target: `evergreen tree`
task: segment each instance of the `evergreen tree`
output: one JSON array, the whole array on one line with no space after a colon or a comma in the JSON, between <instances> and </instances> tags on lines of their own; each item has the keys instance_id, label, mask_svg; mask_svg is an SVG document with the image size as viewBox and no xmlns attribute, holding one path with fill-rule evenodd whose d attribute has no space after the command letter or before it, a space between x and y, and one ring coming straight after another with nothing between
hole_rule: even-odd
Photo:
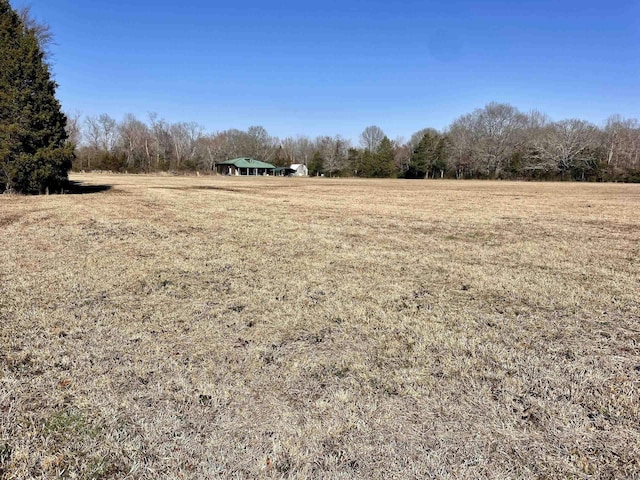
<instances>
[{"instance_id":1,"label":"evergreen tree","mask_svg":"<svg viewBox=\"0 0 640 480\"><path fill-rule=\"evenodd\" d=\"M422 138L416 147L411 157L409 168L406 174L406 178L428 178L430 173L432 177L438 176L442 177L447 167L447 163L449 152L449 139L436 131L430 129L426 131Z\"/></svg>"},{"instance_id":2,"label":"evergreen tree","mask_svg":"<svg viewBox=\"0 0 640 480\"><path fill-rule=\"evenodd\" d=\"M324 172L324 160L320 152L316 151L313 156L308 166L309 171L309 175L314 176L318 176Z\"/></svg>"},{"instance_id":3,"label":"evergreen tree","mask_svg":"<svg viewBox=\"0 0 640 480\"><path fill-rule=\"evenodd\" d=\"M438 143L438 138L436 133L431 131L427 131L422 138L416 147L412 155L407 176L411 178L425 178L429 173L434 156Z\"/></svg>"},{"instance_id":4,"label":"evergreen tree","mask_svg":"<svg viewBox=\"0 0 640 480\"><path fill-rule=\"evenodd\" d=\"M68 180L67 173L71 166L74 146L66 143L67 135L65 131L66 119L55 96L56 84L51 78L48 66L44 60L44 54L33 28L26 27L7 0L0 0L0 191L16 191L26 193L44 193L47 189L60 190Z\"/></svg>"},{"instance_id":5,"label":"evergreen tree","mask_svg":"<svg viewBox=\"0 0 640 480\"><path fill-rule=\"evenodd\" d=\"M374 177L377 169L376 164L375 154L366 148L360 155L360 165L359 176L366 177Z\"/></svg>"},{"instance_id":6,"label":"evergreen tree","mask_svg":"<svg viewBox=\"0 0 640 480\"><path fill-rule=\"evenodd\" d=\"M425 134L415 148L411 156L408 169L404 176L407 178L424 178L427 171L427 152L425 139L427 135Z\"/></svg>"},{"instance_id":7,"label":"evergreen tree","mask_svg":"<svg viewBox=\"0 0 640 480\"><path fill-rule=\"evenodd\" d=\"M357 177L358 176L363 176L362 167L362 157L358 149L354 148L349 148L348 150L347 163L350 173Z\"/></svg>"},{"instance_id":8,"label":"evergreen tree","mask_svg":"<svg viewBox=\"0 0 640 480\"><path fill-rule=\"evenodd\" d=\"M275 166L278 167L287 167L289 164L286 157L282 146L279 146L275 152L275 154L273 158L270 163Z\"/></svg>"},{"instance_id":9,"label":"evergreen tree","mask_svg":"<svg viewBox=\"0 0 640 480\"><path fill-rule=\"evenodd\" d=\"M392 143L388 137L384 136L377 148L374 157L374 167L370 176L382 178L395 177L396 175L394 160L394 149Z\"/></svg>"},{"instance_id":10,"label":"evergreen tree","mask_svg":"<svg viewBox=\"0 0 640 480\"><path fill-rule=\"evenodd\" d=\"M433 157L431 160L431 168L433 172L433 178L435 178L436 174L439 174L440 178L444 177L445 170L447 169L449 153L450 149L449 139L445 136L440 135L436 145Z\"/></svg>"}]
</instances>

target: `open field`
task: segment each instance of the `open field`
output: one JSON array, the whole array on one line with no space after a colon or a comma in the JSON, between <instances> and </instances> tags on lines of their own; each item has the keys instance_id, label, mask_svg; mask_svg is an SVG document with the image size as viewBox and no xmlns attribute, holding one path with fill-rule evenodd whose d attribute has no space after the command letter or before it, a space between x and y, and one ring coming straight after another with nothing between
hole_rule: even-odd
<instances>
[{"instance_id":1,"label":"open field","mask_svg":"<svg viewBox=\"0 0 640 480\"><path fill-rule=\"evenodd\" d=\"M319 179L128 176L76 175L74 180L113 188L80 195L0 198L0 478L559 478L640 478L640 185Z\"/></svg>"}]
</instances>

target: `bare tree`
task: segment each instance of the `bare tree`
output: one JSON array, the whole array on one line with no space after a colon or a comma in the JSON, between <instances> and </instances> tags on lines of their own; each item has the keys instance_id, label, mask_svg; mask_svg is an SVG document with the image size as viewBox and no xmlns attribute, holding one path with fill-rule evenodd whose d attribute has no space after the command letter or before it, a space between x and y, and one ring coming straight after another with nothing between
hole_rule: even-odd
<instances>
[{"instance_id":1,"label":"bare tree","mask_svg":"<svg viewBox=\"0 0 640 480\"><path fill-rule=\"evenodd\" d=\"M103 158L108 155L114 153L116 147L118 143L118 133L117 122L113 118L106 114L102 114L98 117L90 116L85 119L84 126L84 139L87 145L84 157L86 157L88 170L92 168L92 160L96 160L99 156Z\"/></svg>"},{"instance_id":2,"label":"bare tree","mask_svg":"<svg viewBox=\"0 0 640 480\"><path fill-rule=\"evenodd\" d=\"M169 166L172 149L171 137L169 131L169 124L163 119L158 119L158 115L155 113L149 113L149 119L151 124L150 129L153 141L152 148L152 154L154 158L154 169L166 168Z\"/></svg>"},{"instance_id":3,"label":"bare tree","mask_svg":"<svg viewBox=\"0 0 640 480\"><path fill-rule=\"evenodd\" d=\"M296 163L297 150L296 139L293 137L285 137L281 142L280 146L282 155L288 164Z\"/></svg>"},{"instance_id":4,"label":"bare tree","mask_svg":"<svg viewBox=\"0 0 640 480\"><path fill-rule=\"evenodd\" d=\"M549 166L557 168L562 174L571 169L584 167L585 163L589 160L592 153L589 148L596 147L599 133L597 128L592 123L577 119L568 119L551 124L544 129L544 133L538 140L537 147Z\"/></svg>"},{"instance_id":5,"label":"bare tree","mask_svg":"<svg viewBox=\"0 0 640 480\"><path fill-rule=\"evenodd\" d=\"M490 176L499 176L502 170L519 145L525 140L521 134L526 126L527 118L513 106L506 104L491 103L478 113L476 126L479 130L479 141L475 148L485 165L485 173Z\"/></svg>"},{"instance_id":6,"label":"bare tree","mask_svg":"<svg viewBox=\"0 0 640 480\"><path fill-rule=\"evenodd\" d=\"M375 152L385 135L384 131L378 126L373 125L366 127L360 136L360 145L366 150L370 152Z\"/></svg>"},{"instance_id":7,"label":"bare tree","mask_svg":"<svg viewBox=\"0 0 640 480\"><path fill-rule=\"evenodd\" d=\"M46 60L49 60L51 56L51 47L54 43L54 39L53 34L49 25L37 20L32 13L30 4L17 10L17 12L23 25L26 30L35 36L44 54Z\"/></svg>"},{"instance_id":8,"label":"bare tree","mask_svg":"<svg viewBox=\"0 0 640 480\"><path fill-rule=\"evenodd\" d=\"M400 175L404 175L407 170L408 170L413 150L410 145L410 143L405 143L403 137L398 137L392 142L394 147L394 162L396 169Z\"/></svg>"},{"instance_id":9,"label":"bare tree","mask_svg":"<svg viewBox=\"0 0 640 480\"><path fill-rule=\"evenodd\" d=\"M219 133L218 136L220 137L221 141L220 147L222 155L222 160L225 160L242 156L253 156L251 142L248 137L247 133L237 129L231 129Z\"/></svg>"},{"instance_id":10,"label":"bare tree","mask_svg":"<svg viewBox=\"0 0 640 480\"><path fill-rule=\"evenodd\" d=\"M101 143L101 130L100 125L96 117L89 117L85 118L85 122L84 136L86 140L88 146L92 148L97 151L100 149Z\"/></svg>"},{"instance_id":11,"label":"bare tree","mask_svg":"<svg viewBox=\"0 0 640 480\"><path fill-rule=\"evenodd\" d=\"M99 151L109 153L113 151L118 141L118 132L116 120L111 117L107 114L102 114L98 117L92 116L87 117L85 121L86 129L86 134L89 145Z\"/></svg>"},{"instance_id":12,"label":"bare tree","mask_svg":"<svg viewBox=\"0 0 640 480\"><path fill-rule=\"evenodd\" d=\"M248 143L247 148L247 154L263 161L269 162L274 156L279 142L268 134L265 128L261 126L252 126L247 129L246 139Z\"/></svg>"},{"instance_id":13,"label":"bare tree","mask_svg":"<svg viewBox=\"0 0 640 480\"><path fill-rule=\"evenodd\" d=\"M544 140L549 128L552 123L547 115L536 110L532 110L527 115L526 125L522 135L522 153L521 158L522 162L521 169L524 174L529 176L549 172L555 170L555 166L551 164L539 147Z\"/></svg>"},{"instance_id":14,"label":"bare tree","mask_svg":"<svg viewBox=\"0 0 640 480\"><path fill-rule=\"evenodd\" d=\"M223 161L232 158L227 152L227 139L223 133L216 133L210 135L202 136L199 141L199 148L201 152L201 162L204 169L212 171L215 167L215 164Z\"/></svg>"},{"instance_id":15,"label":"bare tree","mask_svg":"<svg viewBox=\"0 0 640 480\"><path fill-rule=\"evenodd\" d=\"M269 135L264 127L258 126L251 126L246 132L236 129L232 129L217 133L215 136L218 137L216 151L217 161L225 160L230 158L239 157L253 157L260 160L269 162L275 155L280 145L278 139Z\"/></svg>"},{"instance_id":16,"label":"bare tree","mask_svg":"<svg viewBox=\"0 0 640 480\"><path fill-rule=\"evenodd\" d=\"M67 120L66 127L65 127L67 135L68 135L67 142L74 144L75 146L79 146L81 142L82 138L81 114L77 112L73 113L74 114L65 113Z\"/></svg>"},{"instance_id":17,"label":"bare tree","mask_svg":"<svg viewBox=\"0 0 640 480\"><path fill-rule=\"evenodd\" d=\"M170 125L168 133L171 139L173 150L173 167L182 168L186 165L193 169L196 165L198 150L198 142L202 135L203 129L200 125L194 122L181 122Z\"/></svg>"},{"instance_id":18,"label":"bare tree","mask_svg":"<svg viewBox=\"0 0 640 480\"><path fill-rule=\"evenodd\" d=\"M608 119L604 131L604 136L603 140L606 151L606 162L613 170L640 170L640 124L637 119L626 119L617 114Z\"/></svg>"},{"instance_id":19,"label":"bare tree","mask_svg":"<svg viewBox=\"0 0 640 480\"><path fill-rule=\"evenodd\" d=\"M524 142L524 137L523 133L527 126L527 117L511 105L492 102L483 108L461 117L453 123L449 130L453 133L450 137L454 142L454 151L459 158L463 155L471 154L474 160L479 163L474 167L479 169L484 176L500 176L503 169L513 155ZM455 145L459 140L464 140L465 147L470 149L462 152L459 145Z\"/></svg>"},{"instance_id":20,"label":"bare tree","mask_svg":"<svg viewBox=\"0 0 640 480\"><path fill-rule=\"evenodd\" d=\"M456 176L458 179L472 176L477 167L476 159L474 156L474 147L478 139L478 132L474 131L473 118L469 115L465 115L454 121L445 133L451 141L451 160Z\"/></svg>"},{"instance_id":21,"label":"bare tree","mask_svg":"<svg viewBox=\"0 0 640 480\"><path fill-rule=\"evenodd\" d=\"M317 150L321 155L324 161L324 169L330 177L347 166L348 150L350 146L350 142L339 135L334 136L336 137L324 136L318 137L316 140Z\"/></svg>"},{"instance_id":22,"label":"bare tree","mask_svg":"<svg viewBox=\"0 0 640 480\"><path fill-rule=\"evenodd\" d=\"M283 153L289 164L299 163L307 166L315 151L315 147L312 141L307 136L298 136L296 137L288 137L282 140L281 144Z\"/></svg>"},{"instance_id":23,"label":"bare tree","mask_svg":"<svg viewBox=\"0 0 640 480\"><path fill-rule=\"evenodd\" d=\"M537 110L531 110L526 116L526 123L525 128L528 130L535 129L533 130L541 129L547 127L551 123L552 123L548 115L544 113Z\"/></svg>"},{"instance_id":24,"label":"bare tree","mask_svg":"<svg viewBox=\"0 0 640 480\"><path fill-rule=\"evenodd\" d=\"M152 162L152 146L153 141L151 133L148 126L131 114L127 114L119 125L119 135L122 149L125 153L128 168L133 168L150 171Z\"/></svg>"}]
</instances>

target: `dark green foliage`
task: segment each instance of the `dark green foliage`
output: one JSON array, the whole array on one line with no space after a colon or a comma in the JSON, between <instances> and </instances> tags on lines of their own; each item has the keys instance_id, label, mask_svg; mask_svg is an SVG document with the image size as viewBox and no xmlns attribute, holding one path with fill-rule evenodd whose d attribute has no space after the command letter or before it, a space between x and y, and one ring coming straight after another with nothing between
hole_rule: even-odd
<instances>
[{"instance_id":1,"label":"dark green foliage","mask_svg":"<svg viewBox=\"0 0 640 480\"><path fill-rule=\"evenodd\" d=\"M408 178L415 178L442 177L447 167L449 143L448 139L444 136L436 131L429 130L424 135L415 149L412 155L408 170L405 176Z\"/></svg>"},{"instance_id":2,"label":"dark green foliage","mask_svg":"<svg viewBox=\"0 0 640 480\"><path fill-rule=\"evenodd\" d=\"M392 143L386 135L381 141L374 156L374 166L369 176L382 178L395 177L396 175L396 168L394 162L394 148Z\"/></svg>"},{"instance_id":3,"label":"dark green foliage","mask_svg":"<svg viewBox=\"0 0 640 480\"><path fill-rule=\"evenodd\" d=\"M67 173L71 166L74 146L66 143L67 135L65 131L66 119L55 96L56 84L51 79L48 67L44 60L44 54L33 31L25 27L7 0L0 0L0 191L16 191L26 193L42 193L48 189L54 191L62 189L67 181Z\"/></svg>"},{"instance_id":4,"label":"dark green foliage","mask_svg":"<svg viewBox=\"0 0 640 480\"><path fill-rule=\"evenodd\" d=\"M309 175L314 176L321 175L324 171L324 160L320 152L316 151L313 156L308 166L309 171Z\"/></svg>"},{"instance_id":5,"label":"dark green foliage","mask_svg":"<svg viewBox=\"0 0 640 480\"><path fill-rule=\"evenodd\" d=\"M373 172L375 171L375 156L370 150L366 149L360 153L359 167L359 176L366 177L371 177Z\"/></svg>"},{"instance_id":6,"label":"dark green foliage","mask_svg":"<svg viewBox=\"0 0 640 480\"><path fill-rule=\"evenodd\" d=\"M519 174L523 169L523 162L525 158L525 153L521 150L516 150L511 156L508 161L504 168L502 173L501 178L506 179L514 179L518 178Z\"/></svg>"},{"instance_id":7,"label":"dark green foliage","mask_svg":"<svg viewBox=\"0 0 640 480\"><path fill-rule=\"evenodd\" d=\"M406 174L406 178L425 178L428 170L429 162L429 153L433 146L433 135L429 133L425 133L413 152L411 158L408 170Z\"/></svg>"},{"instance_id":8,"label":"dark green foliage","mask_svg":"<svg viewBox=\"0 0 640 480\"><path fill-rule=\"evenodd\" d=\"M374 153L367 149L360 153L357 160L358 176L380 178L384 178L395 177L397 173L394 161L394 148L392 142L385 136L381 141Z\"/></svg>"},{"instance_id":9,"label":"dark green foliage","mask_svg":"<svg viewBox=\"0 0 640 480\"><path fill-rule=\"evenodd\" d=\"M437 143L434 156L431 161L431 165L432 177L435 178L437 174L442 178L447 167L448 160L450 147L450 143L449 139L445 136L440 136Z\"/></svg>"},{"instance_id":10,"label":"dark green foliage","mask_svg":"<svg viewBox=\"0 0 640 480\"><path fill-rule=\"evenodd\" d=\"M277 167L288 167L289 163L287 159L283 150L282 146L280 146L276 151L274 157L270 162L273 165Z\"/></svg>"},{"instance_id":11,"label":"dark green foliage","mask_svg":"<svg viewBox=\"0 0 640 480\"><path fill-rule=\"evenodd\" d=\"M362 176L362 157L358 149L354 148L348 148L347 167L349 175L358 176Z\"/></svg>"}]
</instances>

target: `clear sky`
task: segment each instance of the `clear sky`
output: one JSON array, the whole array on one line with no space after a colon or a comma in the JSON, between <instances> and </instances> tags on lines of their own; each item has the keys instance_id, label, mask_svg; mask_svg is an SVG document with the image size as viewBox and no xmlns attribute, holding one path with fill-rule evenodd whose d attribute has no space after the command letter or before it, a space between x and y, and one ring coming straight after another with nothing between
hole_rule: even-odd
<instances>
[{"instance_id":1,"label":"clear sky","mask_svg":"<svg viewBox=\"0 0 640 480\"><path fill-rule=\"evenodd\" d=\"M428 126L442 129L459 116L492 101L508 102L524 111L538 108L557 120L574 116L600 124L612 113L640 118L640 0L537 0L449 1L327 0L321 2L240 0L223 1L176 0L11 0L14 8L30 2L35 17L51 25L57 43L53 48L54 74L59 84L58 95L66 111L92 115L107 113L119 120L127 112L145 118L152 111L169 121L197 121L208 131L263 125L273 136L341 134L354 140L367 125L379 125L392 139Z\"/></svg>"}]
</instances>

